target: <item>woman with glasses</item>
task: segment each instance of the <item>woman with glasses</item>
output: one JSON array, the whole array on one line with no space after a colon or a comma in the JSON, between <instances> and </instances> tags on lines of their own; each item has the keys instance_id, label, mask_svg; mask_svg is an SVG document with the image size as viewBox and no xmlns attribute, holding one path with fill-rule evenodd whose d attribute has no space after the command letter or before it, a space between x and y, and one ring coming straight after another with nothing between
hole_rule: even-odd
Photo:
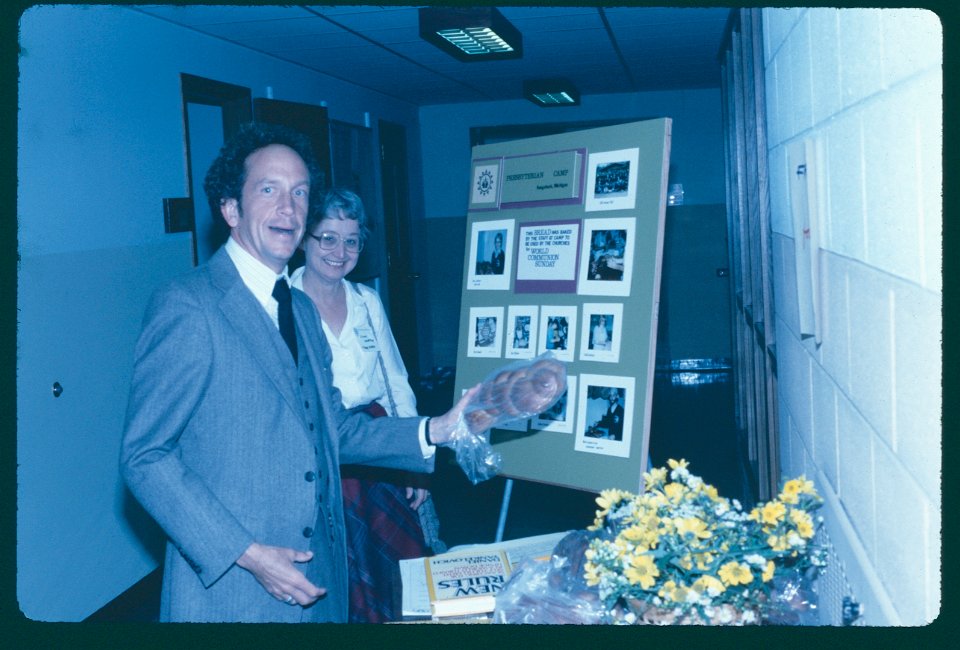
<instances>
[{"instance_id":1,"label":"woman with glasses","mask_svg":"<svg viewBox=\"0 0 960 650\"><path fill-rule=\"evenodd\" d=\"M417 416L415 398L378 294L366 286L344 279L355 268L369 232L362 199L347 189L330 189L315 210L311 205L302 246L305 253L305 266L291 273L291 286L301 289L311 298L321 317L323 330L332 351L332 374L346 408L364 410L372 416ZM401 618L392 593L398 560L429 555L417 509L426 511L432 539L436 526L435 511L424 487L425 476L373 468L342 466L341 471L347 539L350 592L349 622L385 622Z\"/></svg>"}]
</instances>

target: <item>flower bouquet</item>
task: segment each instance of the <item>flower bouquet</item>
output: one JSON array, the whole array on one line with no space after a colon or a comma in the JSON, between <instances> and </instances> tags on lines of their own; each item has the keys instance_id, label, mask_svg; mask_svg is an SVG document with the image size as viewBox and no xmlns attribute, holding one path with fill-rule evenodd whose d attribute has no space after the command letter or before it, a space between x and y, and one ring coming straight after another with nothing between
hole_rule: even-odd
<instances>
[{"instance_id":1,"label":"flower bouquet","mask_svg":"<svg viewBox=\"0 0 960 650\"><path fill-rule=\"evenodd\" d=\"M597 499L600 509L589 531L595 532L584 553L583 574L587 587L597 587L607 623L707 624L749 624L762 622L798 622L787 613L808 607L804 600L808 583L825 564L825 551L812 543L817 526L812 513L823 503L811 482L802 477L786 481L778 497L745 513L737 501L720 497L715 488L689 472L687 461L670 459L669 465L644 473L645 493L638 495L615 489L603 491Z\"/></svg>"}]
</instances>

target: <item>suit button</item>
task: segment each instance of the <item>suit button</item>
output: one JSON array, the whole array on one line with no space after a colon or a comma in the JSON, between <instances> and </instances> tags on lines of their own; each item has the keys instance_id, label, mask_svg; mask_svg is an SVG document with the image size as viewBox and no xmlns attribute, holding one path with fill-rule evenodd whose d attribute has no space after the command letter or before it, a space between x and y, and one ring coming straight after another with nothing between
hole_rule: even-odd
<instances>
[{"instance_id":1,"label":"suit button","mask_svg":"<svg viewBox=\"0 0 960 650\"><path fill-rule=\"evenodd\" d=\"M308 409L309 409L309 401L304 401L305 408Z\"/></svg>"},{"instance_id":2,"label":"suit button","mask_svg":"<svg viewBox=\"0 0 960 650\"><path fill-rule=\"evenodd\" d=\"M304 381L303 378L300 378L299 381L300 386L302 386L304 385Z\"/></svg>"},{"instance_id":3,"label":"suit button","mask_svg":"<svg viewBox=\"0 0 960 650\"><path fill-rule=\"evenodd\" d=\"M308 482L313 482L316 478L316 474L312 471L307 471L304 476L304 479Z\"/></svg>"},{"instance_id":4,"label":"suit button","mask_svg":"<svg viewBox=\"0 0 960 650\"><path fill-rule=\"evenodd\" d=\"M307 538L309 538L313 536L314 530L310 527L305 527L302 532L303 536Z\"/></svg>"},{"instance_id":5,"label":"suit button","mask_svg":"<svg viewBox=\"0 0 960 650\"><path fill-rule=\"evenodd\" d=\"M309 430L312 431L314 430L314 425L315 424L311 423L309 425Z\"/></svg>"}]
</instances>

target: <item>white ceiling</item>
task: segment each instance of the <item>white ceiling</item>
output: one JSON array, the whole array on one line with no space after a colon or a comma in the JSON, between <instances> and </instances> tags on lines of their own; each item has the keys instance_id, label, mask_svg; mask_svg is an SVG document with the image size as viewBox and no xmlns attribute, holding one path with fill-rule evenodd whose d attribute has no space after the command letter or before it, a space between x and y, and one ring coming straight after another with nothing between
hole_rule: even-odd
<instances>
[{"instance_id":1,"label":"white ceiling","mask_svg":"<svg viewBox=\"0 0 960 650\"><path fill-rule=\"evenodd\" d=\"M370 89L418 105L521 99L523 80L563 76L573 81L583 95L720 87L718 55L729 11L725 8L573 7L500 7L500 11L523 35L523 59L488 62L460 62L419 37L417 7L389 6L203 6L143 5L134 9L189 28Z\"/></svg>"}]
</instances>

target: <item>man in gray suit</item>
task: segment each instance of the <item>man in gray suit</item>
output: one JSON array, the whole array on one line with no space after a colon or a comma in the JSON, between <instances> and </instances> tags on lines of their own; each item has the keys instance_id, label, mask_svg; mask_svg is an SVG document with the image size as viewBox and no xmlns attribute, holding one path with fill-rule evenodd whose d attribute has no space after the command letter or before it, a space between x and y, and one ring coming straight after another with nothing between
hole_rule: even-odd
<instances>
[{"instance_id":1,"label":"man in gray suit","mask_svg":"<svg viewBox=\"0 0 960 650\"><path fill-rule=\"evenodd\" d=\"M319 190L316 162L305 138L291 130L253 124L224 146L206 177L207 196L231 228L228 242L205 264L160 288L150 301L138 343L120 460L122 474L130 490L168 535L161 599L161 621L340 622L347 621L347 579L339 467L341 463L376 465L418 472L432 472L435 444L448 442L467 397L448 413L436 418L373 418L344 411L330 372L331 355L313 304L303 292L286 289L287 263L302 238L311 193ZM285 301L291 300L296 339L286 343L281 333Z\"/></svg>"}]
</instances>

